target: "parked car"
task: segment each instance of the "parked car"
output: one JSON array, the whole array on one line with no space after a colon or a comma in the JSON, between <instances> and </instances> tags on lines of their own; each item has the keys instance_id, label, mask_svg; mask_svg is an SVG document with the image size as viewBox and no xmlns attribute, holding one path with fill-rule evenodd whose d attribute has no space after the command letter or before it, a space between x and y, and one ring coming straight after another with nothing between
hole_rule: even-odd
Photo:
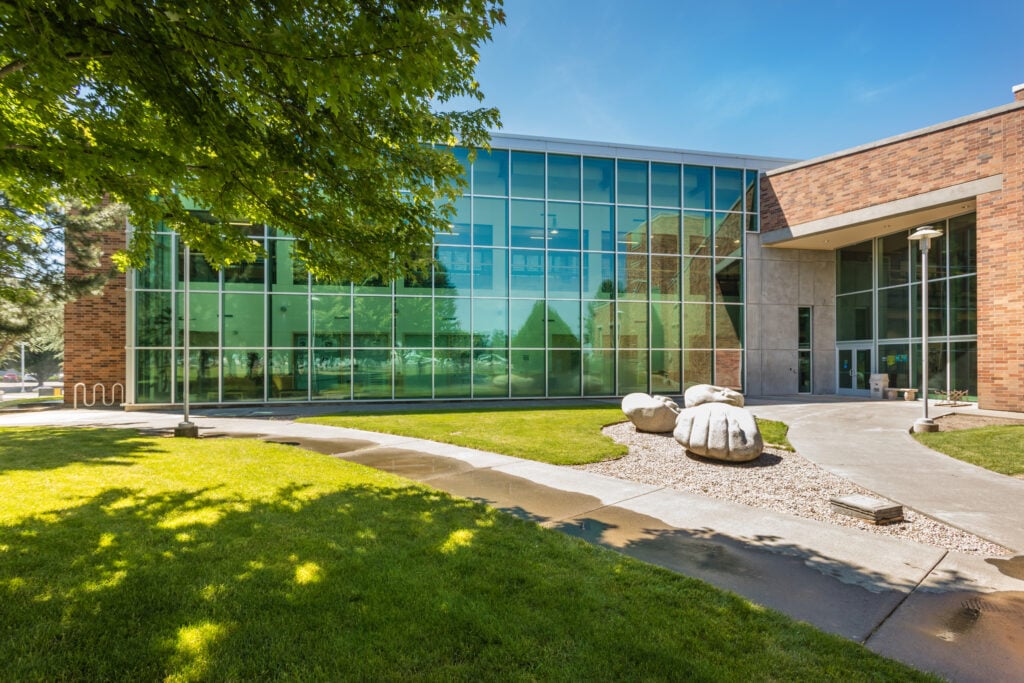
<instances>
[{"instance_id":1,"label":"parked car","mask_svg":"<svg viewBox=\"0 0 1024 683\"><path fill-rule=\"evenodd\" d=\"M11 370L3 372L5 373L2 376L2 381L9 382L18 382L20 379L18 372Z\"/></svg>"}]
</instances>

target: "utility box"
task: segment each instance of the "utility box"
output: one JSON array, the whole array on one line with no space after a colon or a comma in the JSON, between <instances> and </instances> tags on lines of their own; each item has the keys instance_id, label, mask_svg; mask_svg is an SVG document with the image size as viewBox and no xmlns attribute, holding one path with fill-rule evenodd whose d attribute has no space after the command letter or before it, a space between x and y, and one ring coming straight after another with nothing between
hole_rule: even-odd
<instances>
[{"instance_id":1,"label":"utility box","mask_svg":"<svg viewBox=\"0 0 1024 683\"><path fill-rule=\"evenodd\" d=\"M887 391L889 383L889 378L888 374L872 374L869 378L870 395L872 399L882 399L887 398Z\"/></svg>"}]
</instances>

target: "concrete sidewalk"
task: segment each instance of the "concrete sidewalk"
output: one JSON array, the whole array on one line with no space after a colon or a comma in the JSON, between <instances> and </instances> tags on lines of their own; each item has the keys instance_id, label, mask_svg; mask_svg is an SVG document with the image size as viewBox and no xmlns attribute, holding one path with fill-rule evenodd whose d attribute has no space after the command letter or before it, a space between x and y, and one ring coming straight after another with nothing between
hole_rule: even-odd
<instances>
[{"instance_id":1,"label":"concrete sidewalk","mask_svg":"<svg viewBox=\"0 0 1024 683\"><path fill-rule=\"evenodd\" d=\"M563 532L710 583L827 630L866 644L869 648L957 681L1020 680L1024 659L1024 558L979 558L663 488L632 483L570 469L416 439L292 422L277 411L260 410L266 419L224 417L224 410L193 416L203 435L248 435L298 445L399 474L453 494L470 498ZM0 416L0 426L39 424L123 426L149 430L169 430L181 419L177 414L132 412L61 410Z\"/></svg>"},{"instance_id":2,"label":"concrete sidewalk","mask_svg":"<svg viewBox=\"0 0 1024 683\"><path fill-rule=\"evenodd\" d=\"M924 514L1020 553L1024 553L1024 479L1014 479L944 456L921 445L910 435L909 429L922 412L921 402L842 399L816 400L794 397L751 399L748 406L757 416L786 422L789 426L789 439L798 453L828 470L878 494ZM948 408L931 405L929 415L933 417L953 412L972 414L986 413L973 407ZM1024 419L1022 415L1000 413L999 415Z\"/></svg>"}]
</instances>

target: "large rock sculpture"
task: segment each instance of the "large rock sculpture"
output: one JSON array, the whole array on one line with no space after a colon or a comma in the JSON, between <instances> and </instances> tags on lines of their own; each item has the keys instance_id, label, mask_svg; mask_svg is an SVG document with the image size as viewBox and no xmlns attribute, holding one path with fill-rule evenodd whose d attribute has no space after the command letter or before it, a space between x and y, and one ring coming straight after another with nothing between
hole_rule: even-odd
<instances>
[{"instance_id":1,"label":"large rock sculpture","mask_svg":"<svg viewBox=\"0 0 1024 683\"><path fill-rule=\"evenodd\" d=\"M755 459L763 452L763 440L753 415L745 409L723 402L709 402L686 408L679 413L673 433L674 438L691 454L724 461L743 462Z\"/></svg>"},{"instance_id":2,"label":"large rock sculpture","mask_svg":"<svg viewBox=\"0 0 1024 683\"><path fill-rule=\"evenodd\" d=\"M658 433L673 431L676 425L676 418L680 411L679 406L670 398L657 395L653 396L642 393L631 393L624 397L621 405L623 413L628 417L638 431Z\"/></svg>"},{"instance_id":3,"label":"large rock sculpture","mask_svg":"<svg viewBox=\"0 0 1024 683\"><path fill-rule=\"evenodd\" d=\"M744 404L743 395L731 389L708 384L698 384L688 388L684 394L684 407L689 408L708 403L723 403L742 408Z\"/></svg>"}]
</instances>

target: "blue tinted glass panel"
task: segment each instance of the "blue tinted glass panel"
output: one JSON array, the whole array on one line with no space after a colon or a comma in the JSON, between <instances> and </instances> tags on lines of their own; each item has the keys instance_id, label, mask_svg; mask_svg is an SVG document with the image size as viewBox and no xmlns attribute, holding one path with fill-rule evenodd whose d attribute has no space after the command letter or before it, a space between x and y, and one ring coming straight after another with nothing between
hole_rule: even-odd
<instances>
[{"instance_id":1,"label":"blue tinted glass panel","mask_svg":"<svg viewBox=\"0 0 1024 683\"><path fill-rule=\"evenodd\" d=\"M548 247L552 249L571 249L578 250L580 246L580 205L576 203L549 202L547 214L547 231Z\"/></svg>"},{"instance_id":2,"label":"blue tinted glass panel","mask_svg":"<svg viewBox=\"0 0 1024 683\"><path fill-rule=\"evenodd\" d=\"M619 298L643 300L648 298L648 257L646 253L631 253L629 254L618 254L617 259L617 293Z\"/></svg>"},{"instance_id":3,"label":"blue tinted glass panel","mask_svg":"<svg viewBox=\"0 0 1024 683\"><path fill-rule=\"evenodd\" d=\"M712 206L712 169L708 167L686 165L684 169L683 191L685 208L710 210Z\"/></svg>"},{"instance_id":4,"label":"blue tinted glass panel","mask_svg":"<svg viewBox=\"0 0 1024 683\"><path fill-rule=\"evenodd\" d=\"M509 155L506 150L480 150L473 165L473 193L478 194L504 196L508 194L508 175Z\"/></svg>"},{"instance_id":5,"label":"blue tinted glass panel","mask_svg":"<svg viewBox=\"0 0 1024 683\"><path fill-rule=\"evenodd\" d=\"M475 296L506 296L508 289L508 276L507 269L508 251L504 249L474 248L473 253L473 291Z\"/></svg>"},{"instance_id":6,"label":"blue tinted glass panel","mask_svg":"<svg viewBox=\"0 0 1024 683\"><path fill-rule=\"evenodd\" d=\"M743 211L743 171L739 169L715 168L715 209L721 211Z\"/></svg>"},{"instance_id":7,"label":"blue tinted glass panel","mask_svg":"<svg viewBox=\"0 0 1024 683\"><path fill-rule=\"evenodd\" d=\"M583 258L583 297L593 299L613 299L615 294L614 267L614 255L602 253L584 253Z\"/></svg>"},{"instance_id":8,"label":"blue tinted glass panel","mask_svg":"<svg viewBox=\"0 0 1024 683\"><path fill-rule=\"evenodd\" d=\"M618 204L633 204L646 205L648 200L647 162L618 160Z\"/></svg>"},{"instance_id":9,"label":"blue tinted glass panel","mask_svg":"<svg viewBox=\"0 0 1024 683\"><path fill-rule=\"evenodd\" d=\"M580 254L576 252L563 252L553 251L548 253L548 285L547 289L549 298L580 298L581 270Z\"/></svg>"},{"instance_id":10,"label":"blue tinted glass panel","mask_svg":"<svg viewBox=\"0 0 1024 683\"><path fill-rule=\"evenodd\" d=\"M583 205L583 249L597 251L614 251L614 207L601 205Z\"/></svg>"},{"instance_id":11,"label":"blue tinted glass panel","mask_svg":"<svg viewBox=\"0 0 1024 683\"><path fill-rule=\"evenodd\" d=\"M513 200L511 204L511 246L543 249L544 245L545 206L543 201Z\"/></svg>"},{"instance_id":12,"label":"blue tinted glass panel","mask_svg":"<svg viewBox=\"0 0 1024 683\"><path fill-rule=\"evenodd\" d=\"M544 154L540 153L515 152L511 153L511 170L512 174L511 195L515 197L544 198L545 183L544 170Z\"/></svg>"},{"instance_id":13,"label":"blue tinted glass panel","mask_svg":"<svg viewBox=\"0 0 1024 683\"><path fill-rule=\"evenodd\" d=\"M473 198L473 243L477 246L507 246L508 238L508 201L504 199L480 198Z\"/></svg>"},{"instance_id":14,"label":"blue tinted glass panel","mask_svg":"<svg viewBox=\"0 0 1024 683\"><path fill-rule=\"evenodd\" d=\"M613 203L615 195L615 167L613 159L583 157L583 200L589 202L596 202Z\"/></svg>"},{"instance_id":15,"label":"blue tinted glass panel","mask_svg":"<svg viewBox=\"0 0 1024 683\"><path fill-rule=\"evenodd\" d=\"M436 247L435 252L434 275L434 284L435 294L446 296L469 295L471 290L471 249L464 247Z\"/></svg>"},{"instance_id":16,"label":"blue tinted glass panel","mask_svg":"<svg viewBox=\"0 0 1024 683\"><path fill-rule=\"evenodd\" d=\"M617 251L647 251L648 245L648 217L646 208L620 207L617 213Z\"/></svg>"},{"instance_id":17,"label":"blue tinted glass panel","mask_svg":"<svg viewBox=\"0 0 1024 683\"><path fill-rule=\"evenodd\" d=\"M745 170L746 186L746 200L745 211L757 214L759 205L759 173L755 170Z\"/></svg>"},{"instance_id":18,"label":"blue tinted glass panel","mask_svg":"<svg viewBox=\"0 0 1024 683\"><path fill-rule=\"evenodd\" d=\"M436 233L435 240L436 244L455 245L469 245L471 241L471 207L469 198L461 197L454 202L455 213L450 219L449 223L451 231L447 233L443 232Z\"/></svg>"},{"instance_id":19,"label":"blue tinted glass panel","mask_svg":"<svg viewBox=\"0 0 1024 683\"><path fill-rule=\"evenodd\" d=\"M681 167L677 164L651 163L651 204L656 206L675 207L680 207Z\"/></svg>"},{"instance_id":20,"label":"blue tinted glass panel","mask_svg":"<svg viewBox=\"0 0 1024 683\"><path fill-rule=\"evenodd\" d=\"M510 278L511 282L510 295L517 297L544 297L544 265L545 255L544 251L526 250L511 250Z\"/></svg>"},{"instance_id":21,"label":"blue tinted glass panel","mask_svg":"<svg viewBox=\"0 0 1024 683\"><path fill-rule=\"evenodd\" d=\"M459 176L464 183L463 186L468 193L469 189L469 170L470 166L469 159L469 153L467 149L462 147L447 148L445 151L450 152L462 167L462 171Z\"/></svg>"},{"instance_id":22,"label":"blue tinted glass panel","mask_svg":"<svg viewBox=\"0 0 1024 683\"><path fill-rule=\"evenodd\" d=\"M580 199L580 167L581 161L579 156L548 155L548 199L576 201Z\"/></svg>"}]
</instances>

